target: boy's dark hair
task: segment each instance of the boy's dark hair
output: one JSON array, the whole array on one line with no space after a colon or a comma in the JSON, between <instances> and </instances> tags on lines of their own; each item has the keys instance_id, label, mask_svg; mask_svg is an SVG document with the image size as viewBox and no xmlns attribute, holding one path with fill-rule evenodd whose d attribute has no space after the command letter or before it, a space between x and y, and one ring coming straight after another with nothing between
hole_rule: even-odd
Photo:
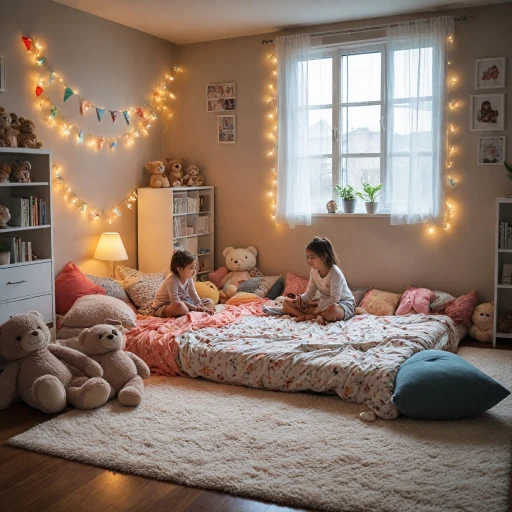
<instances>
[{"instance_id":1,"label":"boy's dark hair","mask_svg":"<svg viewBox=\"0 0 512 512\"><path fill-rule=\"evenodd\" d=\"M196 260L196 256L190 252L183 249L177 249L174 253L171 260L170 269L173 274L178 275L178 268L184 268L188 265L192 263Z\"/></svg>"},{"instance_id":2,"label":"boy's dark hair","mask_svg":"<svg viewBox=\"0 0 512 512\"><path fill-rule=\"evenodd\" d=\"M324 261L327 266L331 267L338 264L338 259L336 254L329 239L322 237L316 237L307 245L306 250L309 250L321 258L325 258Z\"/></svg>"}]
</instances>

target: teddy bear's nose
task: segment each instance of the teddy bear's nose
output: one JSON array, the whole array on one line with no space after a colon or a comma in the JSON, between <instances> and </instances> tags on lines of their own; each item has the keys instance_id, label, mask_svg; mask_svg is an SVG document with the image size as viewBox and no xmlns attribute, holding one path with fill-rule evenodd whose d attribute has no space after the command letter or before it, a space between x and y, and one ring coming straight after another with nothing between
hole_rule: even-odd
<instances>
[{"instance_id":1,"label":"teddy bear's nose","mask_svg":"<svg viewBox=\"0 0 512 512\"><path fill-rule=\"evenodd\" d=\"M106 337L109 339L113 339L114 337L115 336L111 334Z\"/></svg>"},{"instance_id":2,"label":"teddy bear's nose","mask_svg":"<svg viewBox=\"0 0 512 512\"><path fill-rule=\"evenodd\" d=\"M37 336L38 335L38 331L33 331L32 334L33 336Z\"/></svg>"},{"instance_id":3,"label":"teddy bear's nose","mask_svg":"<svg viewBox=\"0 0 512 512\"><path fill-rule=\"evenodd\" d=\"M237 262L238 264L238 260L234 260L235 265Z\"/></svg>"}]
</instances>

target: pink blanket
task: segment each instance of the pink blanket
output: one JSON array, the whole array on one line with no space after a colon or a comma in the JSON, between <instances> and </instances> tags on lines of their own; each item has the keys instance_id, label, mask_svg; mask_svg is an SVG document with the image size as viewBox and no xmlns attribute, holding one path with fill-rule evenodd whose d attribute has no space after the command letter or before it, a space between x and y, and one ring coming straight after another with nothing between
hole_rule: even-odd
<instances>
[{"instance_id":1,"label":"pink blanket","mask_svg":"<svg viewBox=\"0 0 512 512\"><path fill-rule=\"evenodd\" d=\"M192 312L183 317L175 319L167 319L143 316L138 317L137 326L129 331L126 336L126 345L125 350L132 352L142 358L147 364L152 372L159 375L178 376L183 375L176 362L177 346L175 339L186 331L199 329L207 327L221 327L229 324L245 316L263 316L261 305L268 299L261 299L239 306L226 305L224 310L211 316L206 313Z\"/></svg>"}]
</instances>

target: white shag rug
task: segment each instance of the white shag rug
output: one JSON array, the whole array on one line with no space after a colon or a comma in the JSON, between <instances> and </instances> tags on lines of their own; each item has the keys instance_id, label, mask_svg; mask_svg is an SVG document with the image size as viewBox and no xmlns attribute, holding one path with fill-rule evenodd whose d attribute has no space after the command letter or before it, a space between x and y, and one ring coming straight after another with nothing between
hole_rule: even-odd
<instances>
[{"instance_id":1,"label":"white shag rug","mask_svg":"<svg viewBox=\"0 0 512 512\"><path fill-rule=\"evenodd\" d=\"M295 506L322 510L361 511L508 511L508 491L511 463L512 419L512 396L487 413L472 419L440 422L405 419L365 423L358 418L359 407L329 396L272 392L218 384L185 378L152 377L148 382L142 404L136 409L123 408L114 400L96 411L71 411L35 427L8 442L14 446L75 460L123 472ZM512 390L512 351L462 348L459 354Z\"/></svg>"}]
</instances>

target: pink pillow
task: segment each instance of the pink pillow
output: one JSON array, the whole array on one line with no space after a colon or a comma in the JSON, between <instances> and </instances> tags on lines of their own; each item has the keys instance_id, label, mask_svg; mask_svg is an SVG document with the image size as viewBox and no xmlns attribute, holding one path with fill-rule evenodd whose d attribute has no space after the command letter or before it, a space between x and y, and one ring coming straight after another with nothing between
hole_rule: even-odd
<instances>
[{"instance_id":1,"label":"pink pillow","mask_svg":"<svg viewBox=\"0 0 512 512\"><path fill-rule=\"evenodd\" d=\"M458 324L462 324L471 327L471 316L478 303L478 297L476 291L473 291L468 294L459 297L447 304L443 312L443 313L451 318Z\"/></svg>"},{"instance_id":2,"label":"pink pillow","mask_svg":"<svg viewBox=\"0 0 512 512\"><path fill-rule=\"evenodd\" d=\"M435 294L432 291L425 288L417 288L408 286L401 299L400 304L395 314L397 315L416 314L422 313L429 314L430 310L430 303Z\"/></svg>"},{"instance_id":3,"label":"pink pillow","mask_svg":"<svg viewBox=\"0 0 512 512\"><path fill-rule=\"evenodd\" d=\"M221 283L222 279L228 274L228 270L226 267L222 267L217 270L208 274L208 280L214 284L218 289L222 289Z\"/></svg>"},{"instance_id":4,"label":"pink pillow","mask_svg":"<svg viewBox=\"0 0 512 512\"><path fill-rule=\"evenodd\" d=\"M308 279L305 279L290 272L286 274L285 284L285 288L281 295L286 296L288 295L286 294L293 293L297 295L302 294L306 292L309 281Z\"/></svg>"},{"instance_id":5,"label":"pink pillow","mask_svg":"<svg viewBox=\"0 0 512 512\"><path fill-rule=\"evenodd\" d=\"M73 305L76 300L82 296L95 294L106 295L105 289L100 286L95 284L84 275L76 265L69 261L63 269L55 281L55 287L56 309L57 314L65 315Z\"/></svg>"}]
</instances>

